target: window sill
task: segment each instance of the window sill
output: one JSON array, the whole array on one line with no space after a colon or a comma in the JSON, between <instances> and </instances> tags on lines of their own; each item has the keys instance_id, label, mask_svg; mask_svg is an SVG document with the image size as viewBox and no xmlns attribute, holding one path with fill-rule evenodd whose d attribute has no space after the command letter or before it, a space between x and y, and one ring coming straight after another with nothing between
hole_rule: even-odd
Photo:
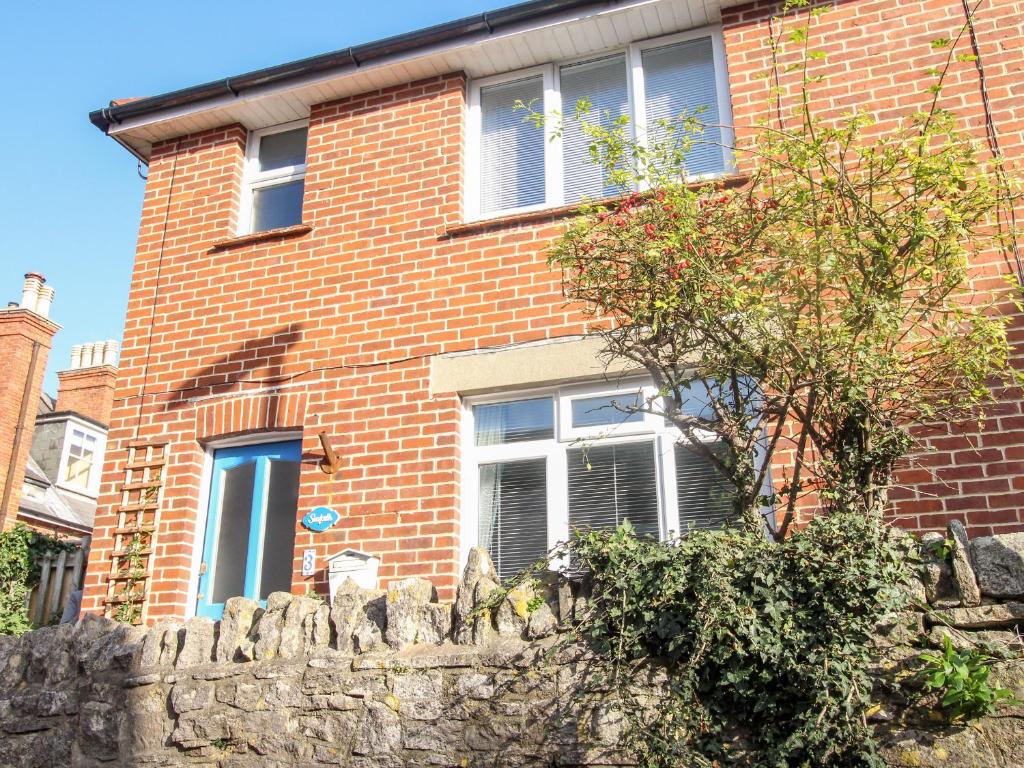
<instances>
[{"instance_id":1,"label":"window sill","mask_svg":"<svg viewBox=\"0 0 1024 768\"><path fill-rule=\"evenodd\" d=\"M541 222L552 222L578 214L583 209L583 204L576 203L569 205L542 209L461 223L447 227L444 233L446 237L454 238L499 229ZM694 182L687 185L690 189L700 189L710 184L720 189L737 188L748 182L750 177L745 174L728 174L718 178ZM592 205L611 205L625 198L625 195L619 195L589 202Z\"/></svg>"},{"instance_id":2,"label":"window sill","mask_svg":"<svg viewBox=\"0 0 1024 768\"><path fill-rule=\"evenodd\" d=\"M312 231L313 227L307 224L300 224L287 227L220 239L214 242L210 249L210 252L231 249L248 245L302 236Z\"/></svg>"}]
</instances>

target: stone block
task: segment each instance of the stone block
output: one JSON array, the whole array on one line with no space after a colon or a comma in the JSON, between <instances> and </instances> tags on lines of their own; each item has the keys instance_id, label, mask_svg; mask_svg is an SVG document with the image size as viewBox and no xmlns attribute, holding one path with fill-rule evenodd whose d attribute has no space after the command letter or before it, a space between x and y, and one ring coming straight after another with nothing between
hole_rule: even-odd
<instances>
[{"instance_id":1,"label":"stone block","mask_svg":"<svg viewBox=\"0 0 1024 768\"><path fill-rule=\"evenodd\" d=\"M403 650L414 643L421 631L426 609L434 595L433 585L428 580L417 578L411 578L390 584L386 599L386 628L384 637L389 646L397 650Z\"/></svg>"},{"instance_id":2,"label":"stone block","mask_svg":"<svg viewBox=\"0 0 1024 768\"><path fill-rule=\"evenodd\" d=\"M953 520L949 523L947 529L953 544L951 555L953 580L963 605L968 607L980 605L981 601L981 594L970 559L970 547L965 527L960 521Z\"/></svg>"},{"instance_id":3,"label":"stone block","mask_svg":"<svg viewBox=\"0 0 1024 768\"><path fill-rule=\"evenodd\" d=\"M367 703L365 716L355 744L352 751L356 756L369 756L378 758L393 755L401 749L402 730L400 718L393 709L381 702L372 701Z\"/></svg>"},{"instance_id":4,"label":"stone block","mask_svg":"<svg viewBox=\"0 0 1024 768\"><path fill-rule=\"evenodd\" d=\"M175 662L175 667L180 668L208 664L213 661L216 642L216 633L217 627L213 620L206 617L194 616L186 621L182 641L181 649Z\"/></svg>"},{"instance_id":5,"label":"stone block","mask_svg":"<svg viewBox=\"0 0 1024 768\"><path fill-rule=\"evenodd\" d=\"M257 619L262 614L262 610L257 602L243 597L233 597L226 600L223 616L220 622L216 650L216 660L229 662L237 659L240 648L249 636Z\"/></svg>"},{"instance_id":6,"label":"stone block","mask_svg":"<svg viewBox=\"0 0 1024 768\"><path fill-rule=\"evenodd\" d=\"M1012 627L1019 624L1024 626L1024 602L1007 602L1002 604L986 605L953 609L942 611L941 615L951 626L962 629L982 629Z\"/></svg>"},{"instance_id":7,"label":"stone block","mask_svg":"<svg viewBox=\"0 0 1024 768\"><path fill-rule=\"evenodd\" d=\"M982 595L1000 598L1017 598L1024 597L1024 532L1015 533L976 538L970 544L971 559Z\"/></svg>"}]
</instances>

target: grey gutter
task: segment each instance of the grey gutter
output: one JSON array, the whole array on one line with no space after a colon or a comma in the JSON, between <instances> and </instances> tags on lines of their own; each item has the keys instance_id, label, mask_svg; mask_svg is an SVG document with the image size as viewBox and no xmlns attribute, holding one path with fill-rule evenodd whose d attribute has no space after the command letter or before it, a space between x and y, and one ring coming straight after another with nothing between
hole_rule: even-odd
<instances>
[{"instance_id":1,"label":"grey gutter","mask_svg":"<svg viewBox=\"0 0 1024 768\"><path fill-rule=\"evenodd\" d=\"M196 104L230 95L236 97L248 89L291 81L314 74L355 69L374 60L440 44L451 44L461 39L482 33L491 34L502 27L586 6L615 4L620 0L533 0L369 43L183 89L118 105L112 105L91 112L88 119L105 134L113 126L127 119L152 114L166 109Z\"/></svg>"}]
</instances>

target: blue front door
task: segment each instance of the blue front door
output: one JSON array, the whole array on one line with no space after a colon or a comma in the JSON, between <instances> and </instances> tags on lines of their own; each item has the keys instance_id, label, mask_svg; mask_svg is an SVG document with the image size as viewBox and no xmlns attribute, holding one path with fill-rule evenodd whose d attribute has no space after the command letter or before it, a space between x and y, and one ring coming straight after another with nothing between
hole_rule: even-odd
<instances>
[{"instance_id":1,"label":"blue front door","mask_svg":"<svg viewBox=\"0 0 1024 768\"><path fill-rule=\"evenodd\" d=\"M223 612L224 602L232 596L243 596L263 602L272 591L290 591L295 538L301 447L301 441L288 441L219 449L214 454L207 522L197 603L197 615L219 619Z\"/></svg>"}]
</instances>

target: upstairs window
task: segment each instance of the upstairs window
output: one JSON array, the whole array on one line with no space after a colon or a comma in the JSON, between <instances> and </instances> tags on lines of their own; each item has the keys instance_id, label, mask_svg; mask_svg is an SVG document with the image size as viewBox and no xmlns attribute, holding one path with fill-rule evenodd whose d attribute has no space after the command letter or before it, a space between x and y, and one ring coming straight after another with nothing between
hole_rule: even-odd
<instances>
[{"instance_id":1,"label":"upstairs window","mask_svg":"<svg viewBox=\"0 0 1024 768\"><path fill-rule=\"evenodd\" d=\"M104 444L104 438L75 423L68 423L63 449L59 474L59 483L63 486L81 493L94 494L98 492L100 469Z\"/></svg>"},{"instance_id":2,"label":"upstairs window","mask_svg":"<svg viewBox=\"0 0 1024 768\"><path fill-rule=\"evenodd\" d=\"M239 221L239 234L249 234L301 224L308 129L306 123L290 123L286 125L251 132L248 142L245 165L245 185Z\"/></svg>"},{"instance_id":3,"label":"upstairs window","mask_svg":"<svg viewBox=\"0 0 1024 768\"><path fill-rule=\"evenodd\" d=\"M470 113L467 146L467 217L473 220L604 198L619 193L604 169L590 159L590 138L575 117L577 103L588 102L590 107L584 120L610 128L619 118L628 118L631 132L643 146L664 140L664 121L673 122L682 114L696 117L706 126L687 156L687 172L694 178L710 177L730 171L730 111L723 45L719 31L702 30L631 45L628 49L569 63L548 65L473 82L470 91ZM549 117L541 131L516 104L525 104ZM556 129L555 113L563 115L561 134Z\"/></svg>"}]
</instances>

